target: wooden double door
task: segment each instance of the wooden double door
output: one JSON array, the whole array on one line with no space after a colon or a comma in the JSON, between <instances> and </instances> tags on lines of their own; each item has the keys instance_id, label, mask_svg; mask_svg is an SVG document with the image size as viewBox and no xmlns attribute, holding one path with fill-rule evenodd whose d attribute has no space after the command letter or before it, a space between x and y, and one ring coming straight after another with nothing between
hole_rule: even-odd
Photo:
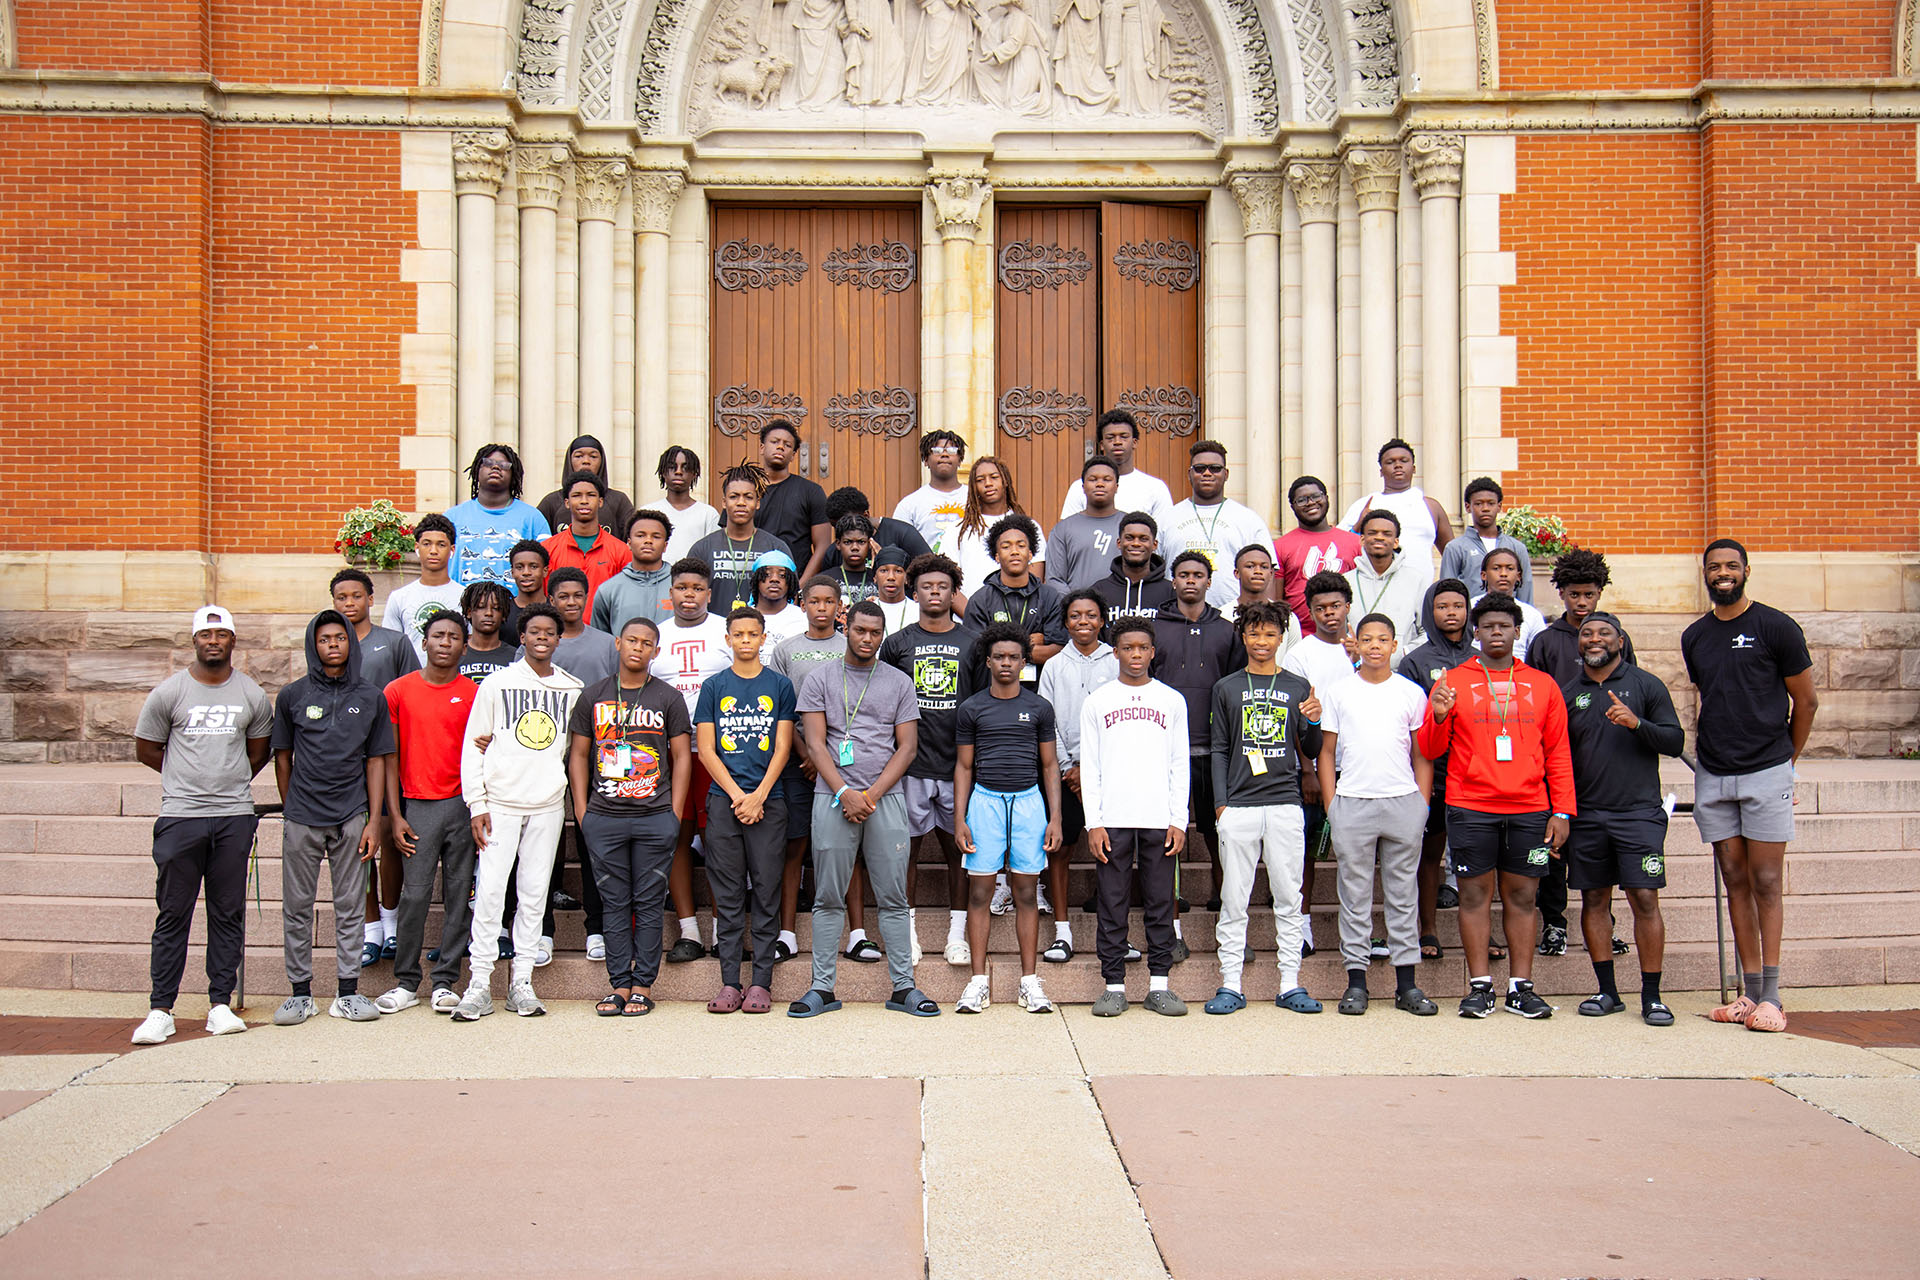
<instances>
[{"instance_id":1,"label":"wooden double door","mask_svg":"<svg viewBox=\"0 0 1920 1280\"><path fill-rule=\"evenodd\" d=\"M1094 423L1104 408L1125 407L1134 413L1142 431L1135 464L1166 481L1177 497L1186 491L1187 448L1198 435L1202 418L1200 210L1196 207L1107 202L1097 206L1000 206L996 234L996 450L1012 468L1023 505L1048 525L1058 516L1060 502L1095 446Z\"/></svg>"},{"instance_id":2,"label":"wooden double door","mask_svg":"<svg viewBox=\"0 0 1920 1280\"><path fill-rule=\"evenodd\" d=\"M804 444L796 469L831 491L848 484L869 494L875 514L886 514L898 498L921 484L918 452L921 310L918 206L739 207L715 206L711 223L711 408L708 466L712 475L744 459L758 460L758 429L776 416L799 425Z\"/></svg>"}]
</instances>

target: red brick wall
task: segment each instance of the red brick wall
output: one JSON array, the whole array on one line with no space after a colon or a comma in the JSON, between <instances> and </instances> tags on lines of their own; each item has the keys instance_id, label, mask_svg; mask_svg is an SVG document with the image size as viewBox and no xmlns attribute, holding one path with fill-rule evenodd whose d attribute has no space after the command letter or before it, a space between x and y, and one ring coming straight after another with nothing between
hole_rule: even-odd
<instances>
[{"instance_id":1,"label":"red brick wall","mask_svg":"<svg viewBox=\"0 0 1920 1280\"><path fill-rule=\"evenodd\" d=\"M7 457L6 501L0 504L0 546L21 549L200 549L204 544L208 138L204 124L191 120L0 116L0 424L0 455Z\"/></svg>"},{"instance_id":2,"label":"red brick wall","mask_svg":"<svg viewBox=\"0 0 1920 1280\"><path fill-rule=\"evenodd\" d=\"M1706 212L1713 248L1709 301L1711 345L1706 355L1711 397L1709 526L1770 550L1911 550L1917 546L1915 511L1920 509L1914 442L1920 427L1914 364L1920 307L1914 245L1920 242L1920 186L1915 183L1915 131L1912 123L1714 126L1707 136Z\"/></svg>"},{"instance_id":3,"label":"red brick wall","mask_svg":"<svg viewBox=\"0 0 1920 1280\"><path fill-rule=\"evenodd\" d=\"M1891 77L1898 0L1709 0L1705 37L1709 78L1721 79Z\"/></svg>"},{"instance_id":4,"label":"red brick wall","mask_svg":"<svg viewBox=\"0 0 1920 1280\"><path fill-rule=\"evenodd\" d=\"M208 32L204 0L15 0L14 7L19 67L29 70L151 71L204 72L208 69Z\"/></svg>"},{"instance_id":5,"label":"red brick wall","mask_svg":"<svg viewBox=\"0 0 1920 1280\"><path fill-rule=\"evenodd\" d=\"M410 86L418 84L418 25L421 8L419 0L212 0L212 50L215 75L226 82L387 86Z\"/></svg>"},{"instance_id":6,"label":"red brick wall","mask_svg":"<svg viewBox=\"0 0 1920 1280\"><path fill-rule=\"evenodd\" d=\"M1517 191L1502 201L1503 245L1516 253L1516 284L1502 291L1503 327L1518 338L1519 385L1503 395L1504 431L1519 442L1520 471L1508 481L1509 502L1526 501L1565 518L1577 542L1611 552L1653 552L1683 549L1696 543L1701 525L1703 280L1699 140L1692 134L1525 136L1517 144Z\"/></svg>"},{"instance_id":7,"label":"red brick wall","mask_svg":"<svg viewBox=\"0 0 1920 1280\"><path fill-rule=\"evenodd\" d=\"M411 509L413 473L398 470L398 442L413 420L413 394L397 382L399 337L413 328L414 289L400 280L400 251L414 241L414 201L399 189L399 144L392 133L234 127L216 135L213 284L211 549L215 551L329 552L340 512L384 495Z\"/></svg>"},{"instance_id":8,"label":"red brick wall","mask_svg":"<svg viewBox=\"0 0 1920 1280\"><path fill-rule=\"evenodd\" d=\"M1612 0L1600 5L1588 0L1498 0L1497 9L1500 89L1522 91L1690 88L1701 78L1700 0Z\"/></svg>"}]
</instances>

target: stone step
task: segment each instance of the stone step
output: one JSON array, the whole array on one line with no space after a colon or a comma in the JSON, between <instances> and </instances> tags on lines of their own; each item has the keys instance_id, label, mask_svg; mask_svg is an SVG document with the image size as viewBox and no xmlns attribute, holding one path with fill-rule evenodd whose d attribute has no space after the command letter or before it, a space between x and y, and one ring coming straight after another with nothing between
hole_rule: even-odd
<instances>
[{"instance_id":1,"label":"stone step","mask_svg":"<svg viewBox=\"0 0 1920 1280\"><path fill-rule=\"evenodd\" d=\"M150 987L149 956L145 945L0 942L0 986L140 992ZM1809 940L1793 947L1788 956L1792 987L1863 985L1920 981L1920 938ZM535 988L546 999L595 999L607 989L604 964L564 953L534 975ZM1571 1016L1577 999L1594 991L1592 970L1583 956L1535 958L1534 979L1539 991L1555 998L1562 1014ZM1718 986L1714 946L1711 942L1668 946L1662 984L1666 991L1713 990ZM1090 1003L1104 987L1096 957L1088 949L1063 965L1039 965L1048 994L1062 1003ZM660 1000L706 1001L719 987L719 961L706 959L680 965L663 965L653 993ZM243 985L253 1009L270 1009L289 992L277 947L249 946ZM835 992L846 1001L885 1000L890 988L886 963L858 964L842 960L838 967ZM930 955L915 969L916 984L950 1010L971 973ZM1435 1000L1456 1001L1467 989L1464 967L1457 954L1419 966L1418 981ZM1218 988L1218 968L1199 954L1172 969L1170 986L1196 1007ZM1300 981L1331 1009L1347 982L1337 956L1321 954L1303 963ZM1277 994L1278 974L1268 955L1247 964L1242 987L1251 1005L1266 1005ZM805 954L775 968L773 993L782 1002L798 997L810 984L810 965ZM995 954L987 963L995 1002L1013 1005L1021 966L1015 957ZM1378 960L1369 969L1369 991L1382 1002L1375 1012L1392 1017L1393 969ZM190 947L182 989L199 990L205 962L201 947ZM384 963L362 973L362 992L373 996L391 985L390 969ZM1126 966L1128 996L1137 1003L1147 993L1147 964ZM316 965L315 996L323 1001L335 992L331 966ZM1627 956L1617 970L1623 994L1638 990L1637 968ZM510 972L503 962L491 979L496 998L504 996ZM1495 963L1495 978L1504 987L1506 964Z\"/></svg>"}]
</instances>

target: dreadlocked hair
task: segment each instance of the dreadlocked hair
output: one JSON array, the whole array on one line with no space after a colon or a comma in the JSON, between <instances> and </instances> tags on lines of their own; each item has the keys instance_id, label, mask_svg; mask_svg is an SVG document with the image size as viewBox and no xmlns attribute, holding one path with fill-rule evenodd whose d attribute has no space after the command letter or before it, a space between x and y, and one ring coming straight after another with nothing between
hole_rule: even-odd
<instances>
[{"instance_id":1,"label":"dreadlocked hair","mask_svg":"<svg viewBox=\"0 0 1920 1280\"><path fill-rule=\"evenodd\" d=\"M719 492L723 495L730 484L737 482L745 482L751 484L757 496L763 494L766 486L766 472L760 465L750 462L743 462L725 470L722 476Z\"/></svg>"},{"instance_id":2,"label":"dreadlocked hair","mask_svg":"<svg viewBox=\"0 0 1920 1280\"><path fill-rule=\"evenodd\" d=\"M504 454L509 462L509 495L511 499L519 499L523 496L525 473L522 461L514 448L504 443L487 443L477 450L467 470L470 480L470 497L478 498L478 474L481 462L488 455L497 452Z\"/></svg>"},{"instance_id":3,"label":"dreadlocked hair","mask_svg":"<svg viewBox=\"0 0 1920 1280\"><path fill-rule=\"evenodd\" d=\"M1026 515L1017 497L1010 469L1003 460L994 455L983 455L976 459L970 472L965 506L958 530L962 534L985 535L988 515L982 510L978 496L976 482L980 467L984 464L994 465L1001 479L1004 499L1008 507L1008 513L1022 516Z\"/></svg>"}]
</instances>

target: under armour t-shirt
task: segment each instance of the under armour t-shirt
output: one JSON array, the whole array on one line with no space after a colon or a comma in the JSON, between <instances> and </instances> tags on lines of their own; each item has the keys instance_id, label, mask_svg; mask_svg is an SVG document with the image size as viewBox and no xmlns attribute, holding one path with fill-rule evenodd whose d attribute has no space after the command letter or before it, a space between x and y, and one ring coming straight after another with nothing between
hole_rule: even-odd
<instances>
[{"instance_id":1,"label":"under armour t-shirt","mask_svg":"<svg viewBox=\"0 0 1920 1280\"><path fill-rule=\"evenodd\" d=\"M1806 671L1812 665L1802 628L1786 613L1756 601L1733 620L1723 621L1710 611L1688 626L1680 641L1687 673L1699 690L1696 744L1700 765L1710 772L1721 776L1753 773L1791 760L1793 751L1788 721L1792 706L1783 681Z\"/></svg>"},{"instance_id":2,"label":"under armour t-shirt","mask_svg":"<svg viewBox=\"0 0 1920 1280\"><path fill-rule=\"evenodd\" d=\"M957 744L974 746L974 784L993 791L1019 793L1040 785L1039 744L1053 742L1056 737L1055 715L1051 704L1023 686L1013 699L996 698L990 689L973 695L962 703L954 719Z\"/></svg>"}]
</instances>

